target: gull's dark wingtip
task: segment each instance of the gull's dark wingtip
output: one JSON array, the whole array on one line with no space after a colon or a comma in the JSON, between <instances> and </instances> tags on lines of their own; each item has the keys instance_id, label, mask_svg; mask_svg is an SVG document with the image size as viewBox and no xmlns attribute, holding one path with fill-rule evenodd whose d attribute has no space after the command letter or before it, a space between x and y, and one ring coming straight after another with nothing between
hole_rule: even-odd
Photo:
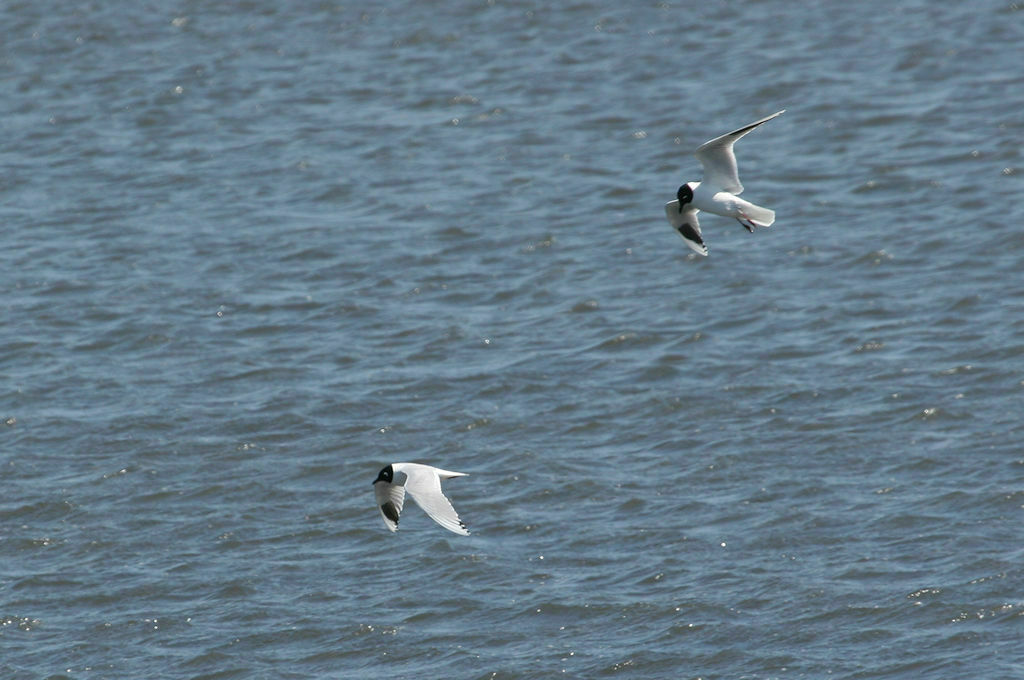
<instances>
[{"instance_id":1,"label":"gull's dark wingtip","mask_svg":"<svg viewBox=\"0 0 1024 680\"><path fill-rule=\"evenodd\" d=\"M397 525L399 521L400 516L396 506L391 501L387 501L380 506L381 510L385 517L393 522Z\"/></svg>"}]
</instances>

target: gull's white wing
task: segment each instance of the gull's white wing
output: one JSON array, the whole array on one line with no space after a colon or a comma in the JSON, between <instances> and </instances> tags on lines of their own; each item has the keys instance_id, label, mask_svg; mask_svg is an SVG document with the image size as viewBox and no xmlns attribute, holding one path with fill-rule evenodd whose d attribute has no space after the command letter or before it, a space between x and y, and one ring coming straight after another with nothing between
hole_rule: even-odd
<instances>
[{"instance_id":1,"label":"gull's white wing","mask_svg":"<svg viewBox=\"0 0 1024 680\"><path fill-rule=\"evenodd\" d=\"M701 182L719 191L724 191L738 196L743 191L743 187L739 180L737 163L733 148L735 142L762 124L782 114L785 109L748 125L704 143L695 151L695 155L703 167L704 175Z\"/></svg>"},{"instance_id":2,"label":"gull's white wing","mask_svg":"<svg viewBox=\"0 0 1024 680\"><path fill-rule=\"evenodd\" d=\"M699 210L691 208L685 208L680 214L678 199L665 204L666 215L671 225L689 247L697 253L704 256L708 256L708 250L703 241L697 214Z\"/></svg>"},{"instance_id":3,"label":"gull's white wing","mask_svg":"<svg viewBox=\"0 0 1024 680\"><path fill-rule=\"evenodd\" d=\"M428 466L416 465L408 465L403 468L407 475L406 488L410 497L423 509L425 513L444 528L461 535L469 535L468 531L451 504L441 491L440 477L434 469Z\"/></svg>"},{"instance_id":4,"label":"gull's white wing","mask_svg":"<svg viewBox=\"0 0 1024 680\"><path fill-rule=\"evenodd\" d=\"M403 507L405 495L405 487L380 481L373 485L378 509L387 527L393 532L397 531L399 518Z\"/></svg>"}]
</instances>

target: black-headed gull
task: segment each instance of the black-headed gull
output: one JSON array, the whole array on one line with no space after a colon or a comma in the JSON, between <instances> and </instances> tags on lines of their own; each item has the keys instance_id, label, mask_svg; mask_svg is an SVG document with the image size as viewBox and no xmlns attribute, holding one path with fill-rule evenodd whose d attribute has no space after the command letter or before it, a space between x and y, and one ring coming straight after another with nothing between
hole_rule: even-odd
<instances>
[{"instance_id":1,"label":"black-headed gull","mask_svg":"<svg viewBox=\"0 0 1024 680\"><path fill-rule=\"evenodd\" d=\"M737 160L732 148L735 142L762 124L782 114L783 110L748 125L704 143L694 152L703 169L702 182L686 182L677 190L677 199L666 204L665 209L669 222L692 250L707 257L708 251L702 238L697 213L701 210L722 216L735 218L751 233L755 226L767 227L774 223L775 217L774 211L751 203L737 197L744 189L738 178Z\"/></svg>"},{"instance_id":2,"label":"black-headed gull","mask_svg":"<svg viewBox=\"0 0 1024 680\"><path fill-rule=\"evenodd\" d=\"M444 495L441 489L441 480L456 477L467 476L466 473L447 471L427 465L412 463L392 463L382 469L373 484L377 505L386 526L393 532L397 531L406 493L436 522L449 531L462 535L469 535L465 525L459 518L451 503Z\"/></svg>"}]
</instances>

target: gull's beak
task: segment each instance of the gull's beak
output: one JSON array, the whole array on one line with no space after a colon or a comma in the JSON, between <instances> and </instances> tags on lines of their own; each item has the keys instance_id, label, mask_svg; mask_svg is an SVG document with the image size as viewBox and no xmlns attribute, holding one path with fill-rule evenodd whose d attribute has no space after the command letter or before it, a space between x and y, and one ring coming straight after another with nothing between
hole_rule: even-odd
<instances>
[{"instance_id":1,"label":"gull's beak","mask_svg":"<svg viewBox=\"0 0 1024 680\"><path fill-rule=\"evenodd\" d=\"M679 205L678 212L681 214L683 211L683 204L680 200Z\"/></svg>"}]
</instances>

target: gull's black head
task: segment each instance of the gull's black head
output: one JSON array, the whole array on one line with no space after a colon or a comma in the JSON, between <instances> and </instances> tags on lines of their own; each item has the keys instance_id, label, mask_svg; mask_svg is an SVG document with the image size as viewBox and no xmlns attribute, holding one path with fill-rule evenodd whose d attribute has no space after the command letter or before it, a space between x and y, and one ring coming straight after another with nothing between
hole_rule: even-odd
<instances>
[{"instance_id":1,"label":"gull's black head","mask_svg":"<svg viewBox=\"0 0 1024 680\"><path fill-rule=\"evenodd\" d=\"M682 184L677 191L677 197L679 204L679 212L682 213L684 205L691 202L693 198L693 192L689 184Z\"/></svg>"},{"instance_id":2,"label":"gull's black head","mask_svg":"<svg viewBox=\"0 0 1024 680\"><path fill-rule=\"evenodd\" d=\"M391 464L389 464L381 470L378 476L373 483L375 484L381 481L391 484L393 481L393 468Z\"/></svg>"}]
</instances>

